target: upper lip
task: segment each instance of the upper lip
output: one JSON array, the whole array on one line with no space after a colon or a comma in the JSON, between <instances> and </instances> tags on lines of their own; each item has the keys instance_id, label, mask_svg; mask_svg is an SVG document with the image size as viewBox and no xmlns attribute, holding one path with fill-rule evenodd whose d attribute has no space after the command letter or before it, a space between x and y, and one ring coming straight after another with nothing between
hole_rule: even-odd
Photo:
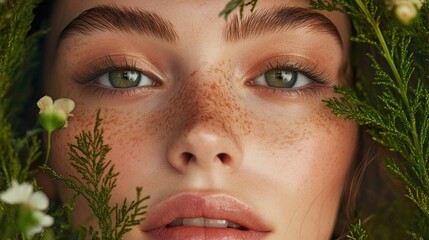
<instances>
[{"instance_id":1,"label":"upper lip","mask_svg":"<svg viewBox=\"0 0 429 240\"><path fill-rule=\"evenodd\" d=\"M161 228L165 228L170 223L177 219L201 217L211 219L220 219L235 223L240 225L251 231L266 232L270 231L268 226L264 224L261 217L247 205L226 194L214 194L192 193L183 193L171 197L153 206L149 212L148 216L143 222L141 226L142 231L147 232Z\"/></svg>"}]
</instances>

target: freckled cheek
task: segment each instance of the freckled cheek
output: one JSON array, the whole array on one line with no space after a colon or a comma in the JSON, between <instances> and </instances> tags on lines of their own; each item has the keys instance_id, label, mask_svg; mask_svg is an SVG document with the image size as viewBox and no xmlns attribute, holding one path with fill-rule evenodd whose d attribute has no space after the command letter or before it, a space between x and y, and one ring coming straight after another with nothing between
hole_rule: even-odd
<instances>
[{"instance_id":1,"label":"freckled cheek","mask_svg":"<svg viewBox=\"0 0 429 240\"><path fill-rule=\"evenodd\" d=\"M128 186L133 191L124 190L124 194L130 193L134 194L134 190L136 186L140 186L144 182L144 187L149 186L151 179L157 179L150 173L155 173L155 171L163 161L159 161L162 144L161 141L154 132L151 117L147 117L144 113L130 110L105 109L101 109L100 116L102 118L101 127L104 131L104 144L110 145L111 149L106 158L115 164L115 169L121 173L118 179L118 186ZM50 164L53 168L62 173L70 172L75 173L72 169L69 163L68 148L67 143L76 144L75 136L81 133L83 130L92 132L96 118L97 109L81 105L76 110L73 117L69 119L69 125L67 128L54 132L53 138L52 155ZM119 188L115 190L119 191Z\"/></svg>"},{"instance_id":2,"label":"freckled cheek","mask_svg":"<svg viewBox=\"0 0 429 240\"><path fill-rule=\"evenodd\" d=\"M265 178L282 193L291 198L287 200L295 201L297 194L311 195L323 188L335 189L336 195L341 192L348 169L354 157L357 138L357 123L340 119L322 107L320 111L311 111L293 115L285 115L275 119L265 120L265 125L258 124L263 131L254 131L257 136L249 140L247 153L249 159L253 159L252 164L256 164L261 173L269 173ZM245 167L247 162L242 162Z\"/></svg>"},{"instance_id":3,"label":"freckled cheek","mask_svg":"<svg viewBox=\"0 0 429 240\"><path fill-rule=\"evenodd\" d=\"M243 164L243 169L252 169L248 173L252 182L252 188L263 194L266 200L261 201L260 206L263 211L270 214L277 225L289 234L295 229L299 229L304 226L310 229L330 229L334 222L349 167L354 158L357 138L357 124L339 119L327 111L319 111L296 115L296 119L287 115L275 120L271 119L271 122L288 122L292 124L275 124L270 127L264 127L266 132L258 132L258 137L254 136L252 140L247 140L246 160Z\"/></svg>"},{"instance_id":4,"label":"freckled cheek","mask_svg":"<svg viewBox=\"0 0 429 240\"><path fill-rule=\"evenodd\" d=\"M354 123L332 118L331 121L325 122L325 126L320 126L320 123L314 124L310 122L300 124L288 130L286 134L282 135L278 134L275 138L278 142L272 145L277 151L274 157L278 160L278 166L277 170L280 174L286 172L292 172L293 179L299 180L299 182L312 182L308 185L318 186L322 182L326 182L333 178L342 178L344 175L353 158L356 144L357 128ZM285 139L282 145L281 139ZM319 179L324 181L317 181Z\"/></svg>"}]
</instances>

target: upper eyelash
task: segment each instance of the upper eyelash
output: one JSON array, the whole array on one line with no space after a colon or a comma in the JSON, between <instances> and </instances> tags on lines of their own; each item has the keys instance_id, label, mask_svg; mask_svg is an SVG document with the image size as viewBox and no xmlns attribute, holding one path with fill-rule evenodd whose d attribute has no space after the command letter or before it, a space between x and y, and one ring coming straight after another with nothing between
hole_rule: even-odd
<instances>
[{"instance_id":1,"label":"upper eyelash","mask_svg":"<svg viewBox=\"0 0 429 240\"><path fill-rule=\"evenodd\" d=\"M105 56L95 62L90 64L87 68L83 74L75 74L74 78L78 82L83 83L88 83L94 80L98 77L104 74L112 71L125 70L144 72L136 67L137 63L124 57L119 61L122 63L118 64L115 60L114 61L112 56Z\"/></svg>"}]
</instances>

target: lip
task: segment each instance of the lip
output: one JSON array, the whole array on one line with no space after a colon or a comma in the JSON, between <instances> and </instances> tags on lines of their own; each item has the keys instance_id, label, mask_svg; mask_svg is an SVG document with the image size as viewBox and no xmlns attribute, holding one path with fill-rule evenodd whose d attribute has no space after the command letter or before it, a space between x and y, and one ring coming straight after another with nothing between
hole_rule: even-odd
<instances>
[{"instance_id":1,"label":"lip","mask_svg":"<svg viewBox=\"0 0 429 240\"><path fill-rule=\"evenodd\" d=\"M158 240L165 239L163 240L206 239L208 240L213 239L262 240L270 231L269 227L264 223L259 215L247 205L228 195L224 194L185 193L170 197L162 202L153 206L148 215L141 225L141 230L149 239ZM212 219L221 219L236 223L246 228L246 230L239 230L231 228L184 227L186 226L174 227L166 227L166 225L177 219L186 218L196 218L201 217Z\"/></svg>"}]
</instances>

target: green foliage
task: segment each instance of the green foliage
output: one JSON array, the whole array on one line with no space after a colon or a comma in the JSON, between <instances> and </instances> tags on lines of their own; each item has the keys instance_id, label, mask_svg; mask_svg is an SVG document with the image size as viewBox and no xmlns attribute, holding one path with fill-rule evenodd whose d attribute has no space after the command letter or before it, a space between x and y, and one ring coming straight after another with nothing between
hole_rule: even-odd
<instances>
[{"instance_id":1,"label":"green foliage","mask_svg":"<svg viewBox=\"0 0 429 240\"><path fill-rule=\"evenodd\" d=\"M392 173L404 182L408 197L419 211L414 236L422 236L425 240L429 238L429 166L428 162L429 158L429 88L428 82L429 70L426 66L429 60L427 50L429 45L427 41L429 34L428 24L427 3L423 6L420 17L415 20L413 26L404 26L393 18L392 13L381 2L366 0L357 0L353 1L337 0L330 2L319 0L312 0L312 6L317 9L336 10L341 5L346 7L340 10L347 13L351 18L357 35L352 40L371 49L367 55L371 63L372 71L363 72L364 79L360 79L362 86L366 84L365 91L357 94L349 89L336 88L336 92L340 93L342 97L332 99L327 102L329 107L338 115L344 115L348 118L357 120L360 124L368 126L373 139L383 145L389 150L399 156L388 160L388 167ZM372 86L368 84L370 76L373 76Z\"/></svg>"},{"instance_id":2,"label":"green foliage","mask_svg":"<svg viewBox=\"0 0 429 240\"><path fill-rule=\"evenodd\" d=\"M240 18L242 18L245 6L251 6L251 10L249 11L253 12L253 11L256 6L258 0L248 0L250 1L242 0L230 0L232 1L228 2L224 9L220 12L219 16L224 16L225 19L227 19L230 14L237 8L239 8L240 12Z\"/></svg>"},{"instance_id":3,"label":"green foliage","mask_svg":"<svg viewBox=\"0 0 429 240\"><path fill-rule=\"evenodd\" d=\"M35 61L37 56L38 48L37 42L42 32L37 32L32 35L28 35L34 16L33 11L41 0L5 0L5 3L0 3L0 97L1 101L0 112L0 119L4 116L15 119L14 122L19 122L17 115L25 105L31 92L31 84L34 71L38 65L38 61Z\"/></svg>"},{"instance_id":4,"label":"green foliage","mask_svg":"<svg viewBox=\"0 0 429 240\"><path fill-rule=\"evenodd\" d=\"M15 237L19 237L18 231L15 226L15 224L11 224L11 223L15 223L15 219L14 218L18 213L18 208L14 207L10 208L7 204L5 204L2 202L0 202L0 226L9 226L11 227L3 228L0 232L0 239L8 239L12 236Z\"/></svg>"},{"instance_id":5,"label":"green foliage","mask_svg":"<svg viewBox=\"0 0 429 240\"><path fill-rule=\"evenodd\" d=\"M0 191L11 185L11 179L16 179L19 181L30 180L34 173L29 169L31 164L40 156L40 142L36 136L39 131L29 131L24 137L19 137L12 127L12 119L16 120L16 114L25 98L21 93L29 93L21 86L29 82L29 76L31 76L31 65L26 62L31 60L36 50L35 45L35 37L28 37L27 34L34 16L32 12L38 2L37 0L13 0L0 4L0 157L0 163L1 167L0 172Z\"/></svg>"},{"instance_id":6,"label":"green foliage","mask_svg":"<svg viewBox=\"0 0 429 240\"><path fill-rule=\"evenodd\" d=\"M31 165L38 159L41 154L40 147L41 143L38 136L40 130L32 130L16 129L17 115L21 109L29 94L28 88L31 78L34 65L34 57L37 50L36 44L37 36L28 36L28 32L31 26L34 16L32 12L39 2L36 0L11 0L0 4L0 157L0 192L11 186L12 178L20 182L27 181L32 181L36 171L31 169ZM11 237L18 239L26 239L18 231L16 219L18 212L18 208L0 202L0 207L0 239L8 239Z\"/></svg>"},{"instance_id":7,"label":"green foliage","mask_svg":"<svg viewBox=\"0 0 429 240\"><path fill-rule=\"evenodd\" d=\"M368 239L368 235L366 231L363 226L362 221L359 219L358 221L350 226L350 231L346 238L349 240L364 240Z\"/></svg>"},{"instance_id":8,"label":"green foliage","mask_svg":"<svg viewBox=\"0 0 429 240\"><path fill-rule=\"evenodd\" d=\"M116 186L116 183L119 172L115 171L114 166L110 160L106 160L106 156L111 148L103 143L103 129L100 128L101 122L98 111L94 128L92 132L84 131L76 137L76 144L69 144L69 154L71 164L78 174L76 175L69 173L65 175L60 175L48 166L42 167L53 175L56 179L62 181L65 185L76 193L75 197L81 196L86 200L93 212L97 220L99 232L91 225L88 230L84 228L86 233L90 235L91 239L118 240L122 238L124 234L131 230L131 227L140 224L144 219L147 206L143 206L143 202L150 197L141 197L142 188L136 188L136 200L129 202L125 199L122 204L116 203L112 208L110 202L113 190Z\"/></svg>"}]
</instances>

